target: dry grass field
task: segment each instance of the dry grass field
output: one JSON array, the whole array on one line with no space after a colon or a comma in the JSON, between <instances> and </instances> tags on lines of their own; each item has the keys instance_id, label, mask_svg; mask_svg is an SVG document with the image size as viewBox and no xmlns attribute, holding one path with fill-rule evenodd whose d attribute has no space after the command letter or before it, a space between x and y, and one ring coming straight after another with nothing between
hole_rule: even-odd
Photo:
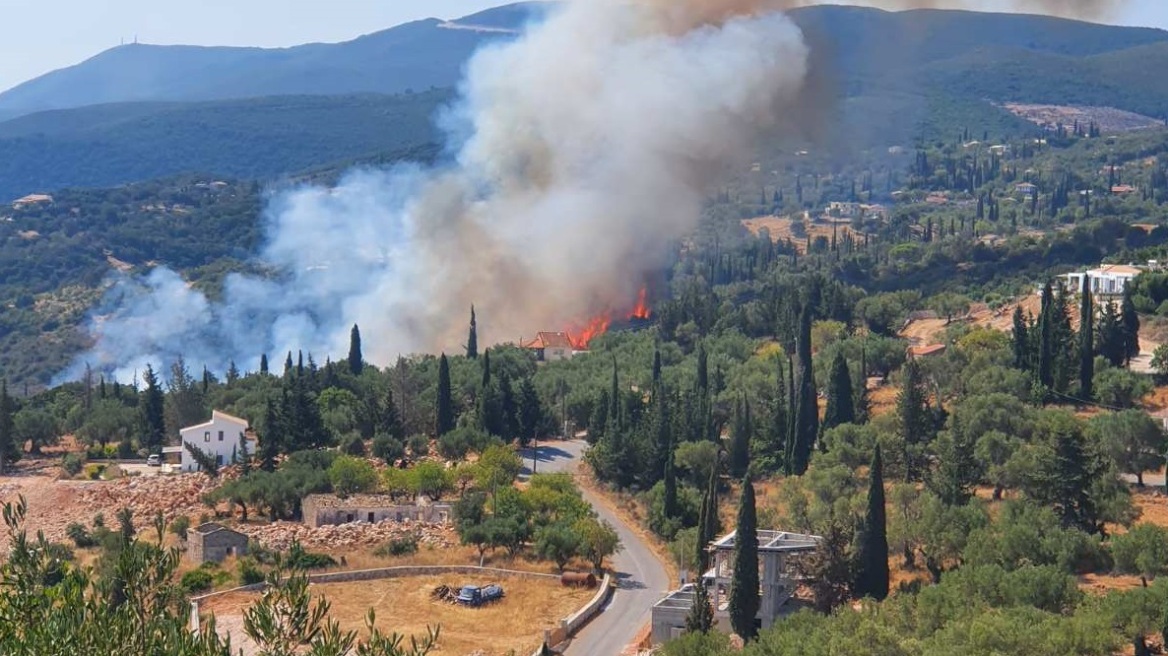
<instances>
[{"instance_id":1,"label":"dry grass field","mask_svg":"<svg viewBox=\"0 0 1168 656\"><path fill-rule=\"evenodd\" d=\"M480 652L487 656L505 656L513 650L519 654L527 654L541 643L544 631L581 607L595 594L595 590L564 588L557 580L492 579L479 576L446 575L313 585L312 592L322 596L332 604L330 616L340 622L342 629L365 633L365 617L370 607L375 611L378 625L385 632L397 632L404 635L424 635L428 626L441 626L438 648L432 653L438 656L460 656ZM500 583L507 593L502 601L478 609L468 608L432 600L431 593L438 586L483 585L495 582ZM222 628L231 629L233 644L238 644L244 636L238 630L242 610L259 598L257 593L233 593L205 601L200 610L205 614L215 614Z\"/></svg>"}]
</instances>

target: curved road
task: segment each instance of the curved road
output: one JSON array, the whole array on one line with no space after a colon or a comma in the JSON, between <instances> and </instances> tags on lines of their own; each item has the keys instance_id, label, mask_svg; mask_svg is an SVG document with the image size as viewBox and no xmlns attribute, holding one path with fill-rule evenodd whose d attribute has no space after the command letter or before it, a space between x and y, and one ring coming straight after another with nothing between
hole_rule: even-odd
<instances>
[{"instance_id":1,"label":"curved road","mask_svg":"<svg viewBox=\"0 0 1168 656\"><path fill-rule=\"evenodd\" d=\"M613 513L590 492L582 490L584 498L593 506L599 517L611 523L619 535L623 549L611 559L617 577L618 587L606 608L574 637L565 652L565 656L618 656L650 620L652 606L668 592L671 586L670 578L659 560L628 525ZM588 445L582 441L554 441L538 445L536 472L574 472ZM532 463L531 450L524 450L524 477L529 473Z\"/></svg>"}]
</instances>

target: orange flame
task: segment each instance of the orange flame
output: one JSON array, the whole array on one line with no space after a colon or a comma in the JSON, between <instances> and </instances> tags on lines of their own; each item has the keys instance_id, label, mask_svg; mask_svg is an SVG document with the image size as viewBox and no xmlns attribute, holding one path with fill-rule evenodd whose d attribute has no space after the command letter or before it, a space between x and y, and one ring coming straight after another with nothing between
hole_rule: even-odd
<instances>
[{"instance_id":1,"label":"orange flame","mask_svg":"<svg viewBox=\"0 0 1168 656\"><path fill-rule=\"evenodd\" d=\"M647 288L643 286L639 291L637 303L635 307L629 316L629 319L637 319L646 320L650 318L650 311L647 304Z\"/></svg>"},{"instance_id":2,"label":"orange flame","mask_svg":"<svg viewBox=\"0 0 1168 656\"><path fill-rule=\"evenodd\" d=\"M583 327L576 327L567 331L574 350L587 350L594 339L606 333L611 325L613 312L607 311L589 319ZM651 316L647 300L647 288L642 287L639 292L635 307L628 314L626 318L646 320Z\"/></svg>"}]
</instances>

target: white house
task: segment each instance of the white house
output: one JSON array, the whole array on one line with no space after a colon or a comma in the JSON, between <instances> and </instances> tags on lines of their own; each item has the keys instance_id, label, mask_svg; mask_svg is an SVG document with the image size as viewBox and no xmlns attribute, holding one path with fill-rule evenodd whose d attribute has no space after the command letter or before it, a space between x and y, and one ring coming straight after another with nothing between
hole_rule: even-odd
<instances>
[{"instance_id":1,"label":"white house","mask_svg":"<svg viewBox=\"0 0 1168 656\"><path fill-rule=\"evenodd\" d=\"M1141 267L1129 265L1103 265L1098 268L1084 272L1065 274L1065 281L1067 289L1075 293L1082 293L1084 289L1084 276L1090 279L1090 290L1093 295L1112 296L1118 296L1123 294L1128 283L1144 271Z\"/></svg>"},{"instance_id":2,"label":"white house","mask_svg":"<svg viewBox=\"0 0 1168 656\"><path fill-rule=\"evenodd\" d=\"M538 361L550 362L571 359L575 353L575 349L568 334L563 332L538 332L536 338L530 342L521 342L521 347L533 351Z\"/></svg>"},{"instance_id":3,"label":"white house","mask_svg":"<svg viewBox=\"0 0 1168 656\"><path fill-rule=\"evenodd\" d=\"M187 451L184 445L191 444L214 458L220 466L230 464L240 456L240 442L246 440L247 453L256 454L256 441L247 439L248 421L214 410L210 421L180 430L181 445L172 447L164 447L163 454L178 454L179 468L183 473L192 473L199 470L199 466Z\"/></svg>"}]
</instances>

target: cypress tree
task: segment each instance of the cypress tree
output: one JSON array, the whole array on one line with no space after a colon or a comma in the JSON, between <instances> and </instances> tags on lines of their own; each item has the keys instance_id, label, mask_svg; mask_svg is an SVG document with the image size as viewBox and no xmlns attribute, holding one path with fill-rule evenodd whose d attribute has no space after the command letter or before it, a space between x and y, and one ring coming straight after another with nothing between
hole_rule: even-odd
<instances>
[{"instance_id":1,"label":"cypress tree","mask_svg":"<svg viewBox=\"0 0 1168 656\"><path fill-rule=\"evenodd\" d=\"M1129 365L1132 358L1138 356L1140 352L1139 336L1140 322L1133 300L1130 286L1125 286L1121 306L1120 314L1124 337L1125 353L1125 364Z\"/></svg>"},{"instance_id":2,"label":"cypress tree","mask_svg":"<svg viewBox=\"0 0 1168 656\"><path fill-rule=\"evenodd\" d=\"M263 471L273 472L276 468L276 460L280 450L280 437L281 433L280 422L274 402L270 398L266 404L264 426L264 431L260 438L260 466Z\"/></svg>"},{"instance_id":3,"label":"cypress tree","mask_svg":"<svg viewBox=\"0 0 1168 656\"><path fill-rule=\"evenodd\" d=\"M1099 321L1098 338L1098 349L1101 355L1107 359L1112 366L1118 367L1123 365L1126 353L1126 338L1118 309L1113 300L1103 306Z\"/></svg>"},{"instance_id":4,"label":"cypress tree","mask_svg":"<svg viewBox=\"0 0 1168 656\"><path fill-rule=\"evenodd\" d=\"M455 421L450 377L449 364L444 352L440 358L439 363L436 410L436 434L441 437L455 428Z\"/></svg>"},{"instance_id":5,"label":"cypress tree","mask_svg":"<svg viewBox=\"0 0 1168 656\"><path fill-rule=\"evenodd\" d=\"M697 369L696 388L702 396L709 396L708 360L708 355L703 344L699 343L697 357Z\"/></svg>"},{"instance_id":6,"label":"cypress tree","mask_svg":"<svg viewBox=\"0 0 1168 656\"><path fill-rule=\"evenodd\" d=\"M793 463L794 474L801 475L806 471L818 432L818 401L812 365L811 342L811 308L809 303L804 305L800 315L800 325L796 351L799 365L799 385L798 404L795 411L796 415Z\"/></svg>"},{"instance_id":7,"label":"cypress tree","mask_svg":"<svg viewBox=\"0 0 1168 656\"><path fill-rule=\"evenodd\" d=\"M866 358L866 349L861 349L861 360L857 383L855 390L855 400L853 405L855 416L855 423L860 424L864 424L868 422L870 413L870 404L867 380L868 376Z\"/></svg>"},{"instance_id":8,"label":"cypress tree","mask_svg":"<svg viewBox=\"0 0 1168 656\"><path fill-rule=\"evenodd\" d=\"M1080 395L1083 400L1090 401L1093 397L1094 359L1095 354L1094 343L1094 311L1092 295L1088 277L1084 277L1084 287L1081 294L1079 342L1079 369Z\"/></svg>"},{"instance_id":9,"label":"cypress tree","mask_svg":"<svg viewBox=\"0 0 1168 656\"><path fill-rule=\"evenodd\" d=\"M477 326L475 310L472 304L468 337L466 348L466 355L468 359L476 359L478 355L477 336Z\"/></svg>"},{"instance_id":10,"label":"cypress tree","mask_svg":"<svg viewBox=\"0 0 1168 656\"><path fill-rule=\"evenodd\" d=\"M8 391L6 379L1 379L0 384L0 475L6 474L7 466L10 460L9 455L15 450L14 419L14 405Z\"/></svg>"},{"instance_id":11,"label":"cypress tree","mask_svg":"<svg viewBox=\"0 0 1168 656\"><path fill-rule=\"evenodd\" d=\"M1038 358L1038 379L1040 384L1047 389L1052 389L1054 384L1054 362L1055 352L1054 339L1055 339L1052 314L1054 305L1053 287L1049 279L1043 287L1040 312L1038 320L1039 341Z\"/></svg>"},{"instance_id":12,"label":"cypress tree","mask_svg":"<svg viewBox=\"0 0 1168 656\"><path fill-rule=\"evenodd\" d=\"M700 575L694 585L694 596L690 612L686 620L686 631L690 633L707 633L712 629L714 622L714 615L708 592L703 579Z\"/></svg>"},{"instance_id":13,"label":"cypress tree","mask_svg":"<svg viewBox=\"0 0 1168 656\"><path fill-rule=\"evenodd\" d=\"M880 446L876 444L871 464L867 511L865 519L859 559L860 571L857 577L857 595L862 596L870 596L879 601L887 597L889 590L889 576L887 531L885 497Z\"/></svg>"},{"instance_id":14,"label":"cypress tree","mask_svg":"<svg viewBox=\"0 0 1168 656\"><path fill-rule=\"evenodd\" d=\"M284 375L286 376L292 372L292 351L288 351L288 357L284 359Z\"/></svg>"},{"instance_id":15,"label":"cypress tree","mask_svg":"<svg viewBox=\"0 0 1168 656\"><path fill-rule=\"evenodd\" d=\"M360 332L356 323L351 329L350 338L350 344L348 358L348 363L351 373L355 376L360 376L363 369L363 359Z\"/></svg>"},{"instance_id":16,"label":"cypress tree","mask_svg":"<svg viewBox=\"0 0 1168 656\"><path fill-rule=\"evenodd\" d=\"M695 541L696 553L697 572L699 577L707 570L709 564L707 548L709 543L707 539L707 534L708 518L710 502L710 493L708 488L703 494L700 507L699 520L697 527L697 533Z\"/></svg>"},{"instance_id":17,"label":"cypress tree","mask_svg":"<svg viewBox=\"0 0 1168 656\"><path fill-rule=\"evenodd\" d=\"M749 404L740 396L735 408L735 414L731 428L730 465L731 476L738 477L745 475L750 463L750 445L752 429L750 415Z\"/></svg>"},{"instance_id":18,"label":"cypress tree","mask_svg":"<svg viewBox=\"0 0 1168 656\"><path fill-rule=\"evenodd\" d=\"M1014 367L1023 370L1028 370L1030 361L1030 337L1028 331L1028 325L1020 305L1015 310L1013 316L1012 340L1013 360Z\"/></svg>"},{"instance_id":19,"label":"cypress tree","mask_svg":"<svg viewBox=\"0 0 1168 656\"><path fill-rule=\"evenodd\" d=\"M379 409L378 418L377 432L390 436L400 441L404 439L405 435L404 427L394 399L392 384L387 387L385 398L383 403Z\"/></svg>"},{"instance_id":20,"label":"cypress tree","mask_svg":"<svg viewBox=\"0 0 1168 656\"><path fill-rule=\"evenodd\" d=\"M733 569L729 599L729 612L731 624L735 632L745 641L752 641L757 635L755 619L760 607L760 591L757 522L754 491L751 479L748 474L743 481L743 488L739 506L733 556Z\"/></svg>"},{"instance_id":21,"label":"cypress tree","mask_svg":"<svg viewBox=\"0 0 1168 656\"><path fill-rule=\"evenodd\" d=\"M261 354L259 369L260 375L267 375L269 372L269 364L267 355L266 354Z\"/></svg>"},{"instance_id":22,"label":"cypress tree","mask_svg":"<svg viewBox=\"0 0 1168 656\"><path fill-rule=\"evenodd\" d=\"M146 448L153 451L157 447L161 446L164 440L165 430L164 397L158 377L149 363L144 376L146 387L143 393L142 409L146 432Z\"/></svg>"},{"instance_id":23,"label":"cypress tree","mask_svg":"<svg viewBox=\"0 0 1168 656\"><path fill-rule=\"evenodd\" d=\"M665 457L665 461L663 475L663 512L666 517L672 519L678 515L677 500L677 486L672 453L668 452ZM669 444L666 450L671 450L671 444Z\"/></svg>"},{"instance_id":24,"label":"cypress tree","mask_svg":"<svg viewBox=\"0 0 1168 656\"><path fill-rule=\"evenodd\" d=\"M854 398L851 375L844 355L841 350L834 357L829 377L827 393L827 406L822 427L825 431L840 425L855 422L855 415Z\"/></svg>"},{"instance_id":25,"label":"cypress tree","mask_svg":"<svg viewBox=\"0 0 1168 656\"><path fill-rule=\"evenodd\" d=\"M652 368L652 382L654 390L656 391L661 383L662 371L662 364L660 350L656 349L654 353L654 356Z\"/></svg>"},{"instance_id":26,"label":"cypress tree","mask_svg":"<svg viewBox=\"0 0 1168 656\"><path fill-rule=\"evenodd\" d=\"M897 400L897 410L901 425L901 436L904 446L904 455L907 479L911 481L919 477L916 446L931 441L934 428L932 419L929 415L928 401L921 377L918 361L910 359L905 365L902 387Z\"/></svg>"}]
</instances>

